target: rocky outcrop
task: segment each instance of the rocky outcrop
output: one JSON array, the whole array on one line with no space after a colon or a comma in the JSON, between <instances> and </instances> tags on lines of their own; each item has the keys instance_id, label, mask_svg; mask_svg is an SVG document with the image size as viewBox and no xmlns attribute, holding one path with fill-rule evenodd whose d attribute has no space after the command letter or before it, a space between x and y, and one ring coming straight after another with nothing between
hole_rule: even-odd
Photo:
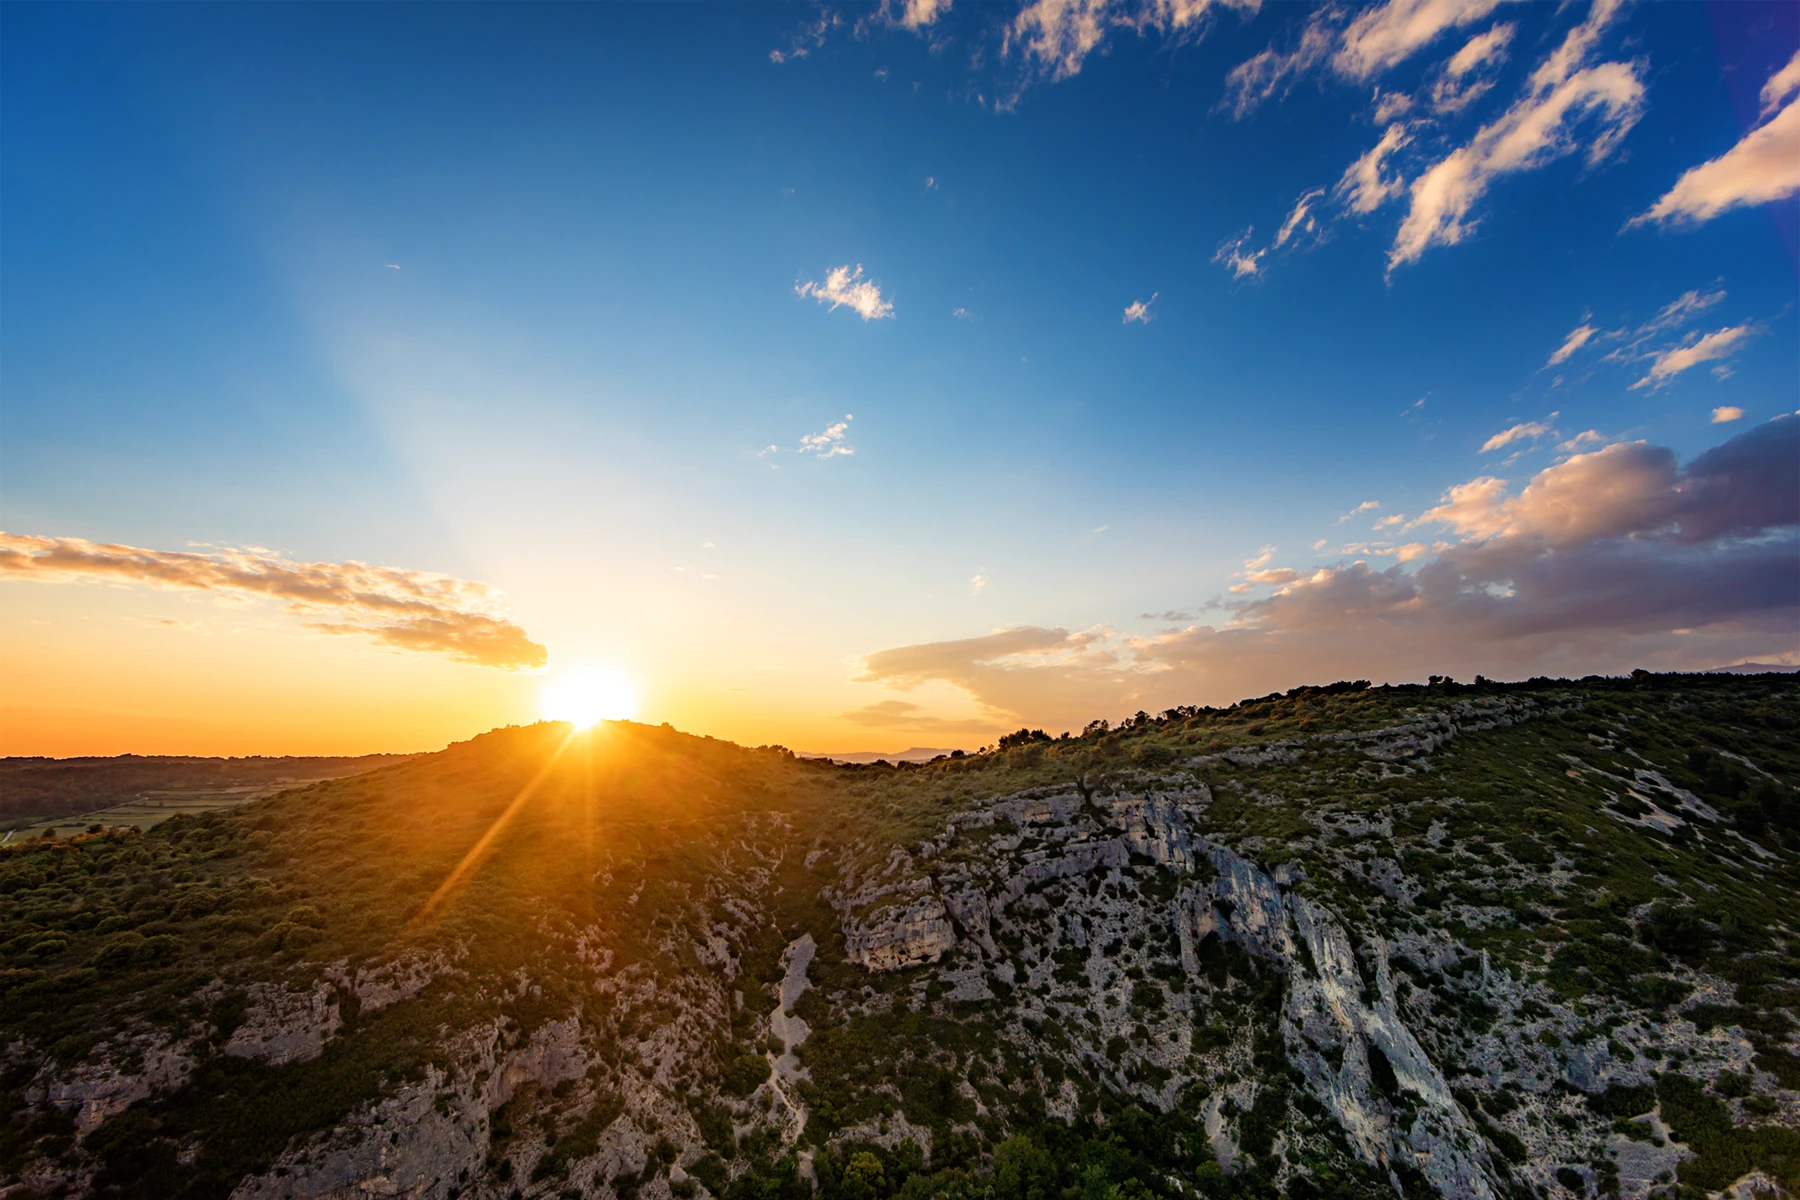
<instances>
[{"instance_id":1,"label":"rocky outcrop","mask_svg":"<svg viewBox=\"0 0 1800 1200\"><path fill-rule=\"evenodd\" d=\"M947 911L964 936L974 941L989 956L998 956L998 951L991 937L992 915L986 893L976 886L965 871L940 877L939 881Z\"/></svg>"},{"instance_id":2,"label":"rocky outcrop","mask_svg":"<svg viewBox=\"0 0 1800 1200\"><path fill-rule=\"evenodd\" d=\"M1218 874L1211 887L1211 901L1224 916L1218 927L1222 939L1239 943L1253 956L1285 963L1292 958L1293 945L1281 892L1269 875L1228 848L1209 844L1206 854Z\"/></svg>"},{"instance_id":3,"label":"rocky outcrop","mask_svg":"<svg viewBox=\"0 0 1800 1200\"><path fill-rule=\"evenodd\" d=\"M1122 839L1130 850L1151 859L1160 865L1181 871L1191 870L1195 862L1195 852L1183 810L1202 810L1212 801L1210 790L1203 784L1196 784L1175 795L1156 793L1141 795L1126 793L1112 799L1111 820L1123 829Z\"/></svg>"},{"instance_id":4,"label":"rocky outcrop","mask_svg":"<svg viewBox=\"0 0 1800 1200\"><path fill-rule=\"evenodd\" d=\"M452 1081L446 1073L432 1066L422 1081L401 1087L395 1095L358 1111L329 1134L283 1157L270 1172L244 1180L232 1194L234 1200L370 1200L374 1197L399 1197L408 1200L442 1200L459 1192L461 1183L481 1167L488 1139L488 1114L482 1107L470 1105L467 1095L456 1094L457 1104L440 1106L438 1096Z\"/></svg>"},{"instance_id":5,"label":"rocky outcrop","mask_svg":"<svg viewBox=\"0 0 1800 1200\"><path fill-rule=\"evenodd\" d=\"M1009 879L989 907L1002 911L1028 892L1035 885L1057 879L1086 874L1100 868L1121 868L1130 864L1130 850L1121 839L1110 838L1070 844L1062 854L1026 862Z\"/></svg>"},{"instance_id":6,"label":"rocky outcrop","mask_svg":"<svg viewBox=\"0 0 1800 1200\"><path fill-rule=\"evenodd\" d=\"M440 951L429 955L411 954L379 965L359 968L346 982L355 994L362 1012L372 1012L415 997L433 982L442 977L463 974L446 954Z\"/></svg>"},{"instance_id":7,"label":"rocky outcrop","mask_svg":"<svg viewBox=\"0 0 1800 1200\"><path fill-rule=\"evenodd\" d=\"M1315 736L1312 740L1321 743L1355 743L1365 756L1376 761L1395 762L1429 753L1447 743L1459 734L1507 726L1544 712L1534 701L1509 698L1478 698L1461 700L1447 707L1420 714L1417 719L1406 724L1369 731L1346 731Z\"/></svg>"},{"instance_id":8,"label":"rocky outcrop","mask_svg":"<svg viewBox=\"0 0 1800 1200\"><path fill-rule=\"evenodd\" d=\"M1222 753L1223 759L1235 766L1287 765L1296 762L1301 758L1303 751L1299 743L1273 742L1257 746L1235 747Z\"/></svg>"},{"instance_id":9,"label":"rocky outcrop","mask_svg":"<svg viewBox=\"0 0 1800 1200\"><path fill-rule=\"evenodd\" d=\"M469 1032L452 1043L449 1068L428 1067L422 1080L401 1086L393 1095L360 1109L331 1130L283 1154L266 1173L246 1180L233 1192L233 1200L368 1200L372 1197L401 1197L407 1200L444 1200L460 1193L468 1179L481 1171L489 1146L492 1114L529 1084L544 1090L583 1077L590 1064L580 1046L580 1021L571 1019L547 1023L522 1044L508 1050L506 1033L498 1024Z\"/></svg>"},{"instance_id":10,"label":"rocky outcrop","mask_svg":"<svg viewBox=\"0 0 1800 1200\"><path fill-rule=\"evenodd\" d=\"M115 1114L154 1094L170 1091L184 1083L195 1063L187 1045L173 1042L165 1035L147 1033L103 1043L88 1059L63 1075L41 1075L41 1100L58 1109L74 1112L77 1138L84 1138ZM124 1063L134 1064L129 1070Z\"/></svg>"},{"instance_id":11,"label":"rocky outcrop","mask_svg":"<svg viewBox=\"0 0 1800 1200\"><path fill-rule=\"evenodd\" d=\"M846 955L849 961L877 971L889 971L934 962L957 944L957 936L942 898L935 893L930 893L904 905L890 906L880 910L875 920L867 924L846 922L844 932Z\"/></svg>"},{"instance_id":12,"label":"rocky outcrop","mask_svg":"<svg viewBox=\"0 0 1800 1200\"><path fill-rule=\"evenodd\" d=\"M245 1017L223 1048L225 1055L261 1059L273 1066L316 1058L343 1024L333 986L323 982L309 991L295 991L278 984L255 984L249 990L249 1002Z\"/></svg>"}]
</instances>

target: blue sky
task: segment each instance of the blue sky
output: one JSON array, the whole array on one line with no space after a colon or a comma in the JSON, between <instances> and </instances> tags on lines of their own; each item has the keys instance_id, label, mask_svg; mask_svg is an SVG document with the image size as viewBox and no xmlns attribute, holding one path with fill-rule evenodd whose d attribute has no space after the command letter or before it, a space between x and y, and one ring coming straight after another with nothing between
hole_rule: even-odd
<instances>
[{"instance_id":1,"label":"blue sky","mask_svg":"<svg viewBox=\"0 0 1800 1200\"><path fill-rule=\"evenodd\" d=\"M729 736L829 748L949 738L1184 701L1218 703L1342 671L1409 679L1404 603L1369 638L1343 608L1291 628L1276 611L1358 562L1401 582L1442 557L1530 538L1540 556L1576 554L1524 508L1410 524L1476 479L1550 483L1663 450L1675 473L1580 539L1579 553L1655 553L1705 571L1764 556L1761 601L1559 625L1548 618L1417 629L1422 654L1464 674L1702 666L1798 651L1788 475L1732 476L1774 515L1697 542L1685 462L1800 407L1794 135L1782 73L1800 48L1793 5L1394 3L1339 9L1189 3L913 4L909 6L6 6L0 98L0 507L9 534L202 555L234 547L277 563L368 563L486 583L549 664L614 663L641 680L646 716ZM530 717L533 682L466 649L350 616L372 638L320 638L309 614L156 572L33 564L30 544L0 584L13 667L74 662L56 711L144 715L160 675L261 680L294 657L326 656L354 708L358 671L464 698L426 726L357 722L383 748ZM1268 635L1229 660L1168 651L1189 628ZM836 267L878 290L870 318L814 296ZM108 682L123 643L98 627L136 619L179 623L132 636L143 679ZM1512 576L1457 567L1463 591L1529 607ZM1393 145L1360 194L1346 172L1385 139ZM162 740L218 745L221 714ZM1432 209L1426 179L1462 189L1463 209ZM1780 421L1746 445L1786 454ZM1581 327L1591 335L1556 366L1548 360ZM341 729L305 747L355 748Z\"/></svg>"}]
</instances>

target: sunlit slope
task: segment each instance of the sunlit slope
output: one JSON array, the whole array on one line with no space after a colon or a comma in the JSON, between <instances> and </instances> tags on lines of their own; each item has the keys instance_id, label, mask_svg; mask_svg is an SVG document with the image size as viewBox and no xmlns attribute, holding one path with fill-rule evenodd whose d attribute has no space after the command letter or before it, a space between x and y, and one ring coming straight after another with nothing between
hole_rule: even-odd
<instances>
[{"instance_id":1,"label":"sunlit slope","mask_svg":"<svg viewBox=\"0 0 1800 1200\"><path fill-rule=\"evenodd\" d=\"M10 1114L0 1136L0 1187L130 1196L700 1196L763 1200L965 1197L1106 1200L1208 1196L1643 1196L1671 1181L1713 1191L1744 1178L1799 1183L1800 770L1795 679L1687 676L1510 685L1302 689L1221 710L1178 710L1061 740L1022 730L993 752L915 766L838 767L631 723L505 729L409 762L154 830L35 842L0 853L0 1053Z\"/></svg>"}]
</instances>

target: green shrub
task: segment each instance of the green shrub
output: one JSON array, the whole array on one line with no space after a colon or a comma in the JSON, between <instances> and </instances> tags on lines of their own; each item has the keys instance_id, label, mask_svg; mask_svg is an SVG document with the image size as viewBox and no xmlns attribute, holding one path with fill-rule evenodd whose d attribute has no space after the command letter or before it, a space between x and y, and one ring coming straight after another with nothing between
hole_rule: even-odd
<instances>
[{"instance_id":1,"label":"green shrub","mask_svg":"<svg viewBox=\"0 0 1800 1200\"><path fill-rule=\"evenodd\" d=\"M299 905L289 910L284 919L287 923L319 929L323 929L326 923L324 916L317 907L310 905Z\"/></svg>"},{"instance_id":2,"label":"green shrub","mask_svg":"<svg viewBox=\"0 0 1800 1200\"><path fill-rule=\"evenodd\" d=\"M726 1064L721 1081L723 1087L729 1094L740 1097L748 1097L770 1077L770 1067L765 1059L752 1051L739 1047Z\"/></svg>"},{"instance_id":3,"label":"green shrub","mask_svg":"<svg viewBox=\"0 0 1800 1200\"><path fill-rule=\"evenodd\" d=\"M139 950L147 940L140 934L133 932L115 933L103 943L90 960L90 965L102 971L109 971L127 967L133 963Z\"/></svg>"},{"instance_id":4,"label":"green shrub","mask_svg":"<svg viewBox=\"0 0 1800 1200\"><path fill-rule=\"evenodd\" d=\"M145 939L136 948L132 956L133 966L160 966L173 962L181 956L183 949L183 940L172 934L159 934Z\"/></svg>"}]
</instances>

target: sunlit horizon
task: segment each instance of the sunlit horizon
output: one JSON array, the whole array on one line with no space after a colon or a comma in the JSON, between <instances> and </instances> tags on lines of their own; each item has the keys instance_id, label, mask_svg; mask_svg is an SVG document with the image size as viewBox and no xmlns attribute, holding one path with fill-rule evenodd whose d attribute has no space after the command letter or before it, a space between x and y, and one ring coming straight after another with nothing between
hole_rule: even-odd
<instances>
[{"instance_id":1,"label":"sunlit horizon","mask_svg":"<svg viewBox=\"0 0 1800 1200\"><path fill-rule=\"evenodd\" d=\"M546 720L568 722L578 729L585 729L605 720L628 720L636 715L639 703L637 686L625 674L613 668L591 666L571 668L552 676L541 686L539 700L540 712Z\"/></svg>"}]
</instances>

